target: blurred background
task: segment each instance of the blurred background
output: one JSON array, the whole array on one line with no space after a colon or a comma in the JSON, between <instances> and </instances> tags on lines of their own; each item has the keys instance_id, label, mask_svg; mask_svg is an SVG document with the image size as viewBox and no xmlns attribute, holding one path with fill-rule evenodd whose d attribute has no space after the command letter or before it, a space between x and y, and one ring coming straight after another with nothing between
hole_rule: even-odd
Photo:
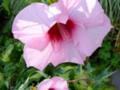
<instances>
[{"instance_id":1,"label":"blurred background","mask_svg":"<svg viewBox=\"0 0 120 90\"><path fill-rule=\"evenodd\" d=\"M34 2L40 2L48 4L54 3L57 0L0 0L0 90L36 90L36 84L43 80L43 79L48 78L54 76L60 76L68 80L70 90L120 90L116 85L117 79L118 81L117 76L119 79L120 75L119 71L120 67L120 0L99 0L105 12L109 17L112 23L113 27L110 32L106 37L101 48L97 49L97 51L90 57L86 61L84 66L80 65L72 64L68 63L62 64L56 67L53 67L50 63L43 73L34 68L27 68L22 55L23 51L23 44L19 41L15 40L11 32L12 23L14 18L18 12L26 6Z\"/></svg>"}]
</instances>

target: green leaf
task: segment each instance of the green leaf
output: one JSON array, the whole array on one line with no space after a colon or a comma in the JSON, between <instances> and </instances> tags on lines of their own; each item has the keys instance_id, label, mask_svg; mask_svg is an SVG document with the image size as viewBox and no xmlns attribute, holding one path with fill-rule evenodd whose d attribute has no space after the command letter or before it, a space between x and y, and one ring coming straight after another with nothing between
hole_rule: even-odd
<instances>
[{"instance_id":1,"label":"green leaf","mask_svg":"<svg viewBox=\"0 0 120 90\"><path fill-rule=\"evenodd\" d=\"M20 90L30 90L28 88L29 80L29 76L23 84L21 84L21 86L17 89Z\"/></svg>"},{"instance_id":2,"label":"green leaf","mask_svg":"<svg viewBox=\"0 0 120 90\"><path fill-rule=\"evenodd\" d=\"M10 0L3 0L3 1L2 5L4 9L8 12L9 15L10 13L10 9L9 4L10 6Z\"/></svg>"}]
</instances>

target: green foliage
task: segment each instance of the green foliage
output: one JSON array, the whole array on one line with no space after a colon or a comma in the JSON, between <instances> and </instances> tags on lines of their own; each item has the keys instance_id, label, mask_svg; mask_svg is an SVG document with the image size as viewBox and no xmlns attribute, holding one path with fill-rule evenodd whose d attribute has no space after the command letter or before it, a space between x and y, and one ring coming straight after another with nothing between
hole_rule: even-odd
<instances>
[{"instance_id":1,"label":"green foliage","mask_svg":"<svg viewBox=\"0 0 120 90\"><path fill-rule=\"evenodd\" d=\"M120 0L100 0L101 3L106 13L110 18L113 24L113 29L105 39L103 44L102 47L97 50L88 60L84 66L80 65L77 65L68 63L62 64L56 67L51 66L50 64L43 73L39 71L34 68L27 68L22 55L23 53L22 48L23 50L23 45L18 41L14 39L11 33L11 28L13 20L16 14L27 5L32 3L35 2L41 2L49 4L51 4L57 0L0 0L0 22L1 20L0 27L0 77L0 90L29 90L34 87L40 82L46 78L49 78L53 76L60 76L64 78L68 81L70 89L71 90L115 90L115 89L111 84L110 78L109 78L116 69L120 69L120 41Z\"/></svg>"},{"instance_id":2,"label":"green foliage","mask_svg":"<svg viewBox=\"0 0 120 90\"><path fill-rule=\"evenodd\" d=\"M113 23L113 24L116 23L120 22L120 0L100 0L101 3L105 11L108 15Z\"/></svg>"}]
</instances>

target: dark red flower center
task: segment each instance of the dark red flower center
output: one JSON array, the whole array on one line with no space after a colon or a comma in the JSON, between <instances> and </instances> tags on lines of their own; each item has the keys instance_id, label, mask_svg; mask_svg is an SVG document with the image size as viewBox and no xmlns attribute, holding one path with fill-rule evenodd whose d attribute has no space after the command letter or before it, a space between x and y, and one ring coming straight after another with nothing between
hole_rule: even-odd
<instances>
[{"instance_id":1,"label":"dark red flower center","mask_svg":"<svg viewBox=\"0 0 120 90\"><path fill-rule=\"evenodd\" d=\"M70 19L65 23L67 24L58 23L54 24L50 29L48 32L49 39L54 42L58 42L66 39L71 38L73 30L75 27L75 23L71 20Z\"/></svg>"},{"instance_id":2,"label":"dark red flower center","mask_svg":"<svg viewBox=\"0 0 120 90\"><path fill-rule=\"evenodd\" d=\"M56 90L54 88L50 88L47 90Z\"/></svg>"}]
</instances>

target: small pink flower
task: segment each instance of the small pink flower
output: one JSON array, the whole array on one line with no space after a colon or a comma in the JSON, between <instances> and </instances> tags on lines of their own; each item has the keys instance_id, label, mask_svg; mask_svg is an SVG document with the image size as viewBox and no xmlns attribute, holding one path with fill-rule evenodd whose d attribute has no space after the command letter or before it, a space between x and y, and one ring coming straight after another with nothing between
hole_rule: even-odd
<instances>
[{"instance_id":1,"label":"small pink flower","mask_svg":"<svg viewBox=\"0 0 120 90\"><path fill-rule=\"evenodd\" d=\"M110 31L111 25L109 18L106 16L101 6L98 1L99 0L59 0L59 1L49 6L45 4L39 3L35 3L28 6L21 11L16 17L14 21L13 26L12 32L13 32L15 38L20 40L21 41L25 44L24 51L24 58L26 62L28 67L31 66L35 67L38 69L42 70L50 63L51 63L56 66L57 65L66 62L71 62L81 64L83 64L86 57L91 55L97 48L101 46L103 40L107 33Z\"/></svg>"},{"instance_id":2,"label":"small pink flower","mask_svg":"<svg viewBox=\"0 0 120 90\"><path fill-rule=\"evenodd\" d=\"M70 90L68 89L67 80L66 82L63 78L59 77L54 77L51 79L47 79L43 81L37 86L38 90Z\"/></svg>"}]
</instances>

